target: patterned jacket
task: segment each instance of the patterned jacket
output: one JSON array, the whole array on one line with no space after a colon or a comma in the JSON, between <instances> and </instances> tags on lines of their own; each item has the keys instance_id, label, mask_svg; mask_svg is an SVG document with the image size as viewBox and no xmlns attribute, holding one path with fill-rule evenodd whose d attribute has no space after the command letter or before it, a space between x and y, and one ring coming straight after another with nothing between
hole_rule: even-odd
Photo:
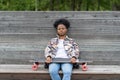
<instances>
[{"instance_id":1,"label":"patterned jacket","mask_svg":"<svg viewBox=\"0 0 120 80\"><path fill-rule=\"evenodd\" d=\"M74 56L74 57L78 58L79 56L79 47L78 46L73 39L68 37L67 35L66 38L64 40L63 44L68 57L71 58ZM58 37L54 38L52 38L49 42L45 50L45 57L50 56L53 58L55 58L57 52L58 46L57 48L58 41Z\"/></svg>"}]
</instances>

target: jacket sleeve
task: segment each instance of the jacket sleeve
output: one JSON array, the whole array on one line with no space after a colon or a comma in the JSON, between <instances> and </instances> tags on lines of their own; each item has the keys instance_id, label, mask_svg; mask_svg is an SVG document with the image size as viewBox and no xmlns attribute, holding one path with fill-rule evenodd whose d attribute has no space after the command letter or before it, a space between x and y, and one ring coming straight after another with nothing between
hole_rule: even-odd
<instances>
[{"instance_id":1,"label":"jacket sleeve","mask_svg":"<svg viewBox=\"0 0 120 80\"><path fill-rule=\"evenodd\" d=\"M80 52L78 44L74 41L73 42L73 52L72 56L77 58L77 60L80 54Z\"/></svg>"},{"instance_id":2,"label":"jacket sleeve","mask_svg":"<svg viewBox=\"0 0 120 80\"><path fill-rule=\"evenodd\" d=\"M45 59L47 56L51 56L52 58L52 53L50 41L49 41L46 48L45 49L45 53L44 51L45 55Z\"/></svg>"}]
</instances>

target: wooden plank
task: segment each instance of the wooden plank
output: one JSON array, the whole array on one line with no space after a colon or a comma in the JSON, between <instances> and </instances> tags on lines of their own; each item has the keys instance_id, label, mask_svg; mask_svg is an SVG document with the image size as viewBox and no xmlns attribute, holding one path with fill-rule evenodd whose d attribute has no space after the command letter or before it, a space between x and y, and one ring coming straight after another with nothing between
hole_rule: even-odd
<instances>
[{"instance_id":1,"label":"wooden plank","mask_svg":"<svg viewBox=\"0 0 120 80\"><path fill-rule=\"evenodd\" d=\"M40 51L1 51L0 56L1 56L0 61L0 63L11 64L31 64L29 61L29 60L37 58L44 58L44 51L42 50ZM120 64L120 57L119 59L120 53L119 55L120 51L82 51L80 54L80 59L92 61L94 62L90 64L105 64L110 65L114 64L116 65Z\"/></svg>"},{"instance_id":2,"label":"wooden plank","mask_svg":"<svg viewBox=\"0 0 120 80\"><path fill-rule=\"evenodd\" d=\"M90 28L88 29L92 28L96 28L94 27L98 28L111 27L119 27L120 23L120 19L114 19L108 20L110 19L104 20L106 19L101 20L97 19L96 20L92 19L89 20L85 19L67 19L71 22L71 26L75 28L79 28L77 27L82 28ZM40 19L34 19L30 21L28 20L27 22L26 20L24 21L25 20L19 21L20 20L12 21L13 20L7 21L8 20L4 21L2 21L4 20L0 21L1 25L0 23L0 28L4 27L8 28L7 27L9 28L16 27L20 28L18 27L34 27L32 28L36 27L47 28L51 28L52 30L51 26L52 28L54 21L57 19L51 19L47 18L49 19L45 18L47 19L42 18Z\"/></svg>"},{"instance_id":3,"label":"wooden plank","mask_svg":"<svg viewBox=\"0 0 120 80\"><path fill-rule=\"evenodd\" d=\"M17 43L17 40L16 43L0 43L0 50L3 51L39 51L44 50L47 45L48 41L47 43L47 39L46 41L42 41L36 42L33 41L33 43L25 42L27 43ZM80 41L76 42L78 43L81 51L120 51L120 42L107 42L109 43L105 42L99 42L93 43L95 42L85 43L86 42L81 43ZM43 38L42 40L44 40Z\"/></svg>"},{"instance_id":4,"label":"wooden plank","mask_svg":"<svg viewBox=\"0 0 120 80\"><path fill-rule=\"evenodd\" d=\"M90 28L79 28L81 27L76 28L72 28L69 30L69 34L72 33L73 34L77 34L82 35L80 34L87 35L98 35L96 36L103 35L109 35L113 36L116 35L120 35L120 31L119 33L120 27L119 26L115 27L116 26L112 27L108 27L106 26L108 25L103 25L107 27L101 27L102 26L92 28L91 26L95 26L96 25L92 25L90 26L88 27ZM0 27L1 31L0 29L0 34L14 34L12 33L17 34L44 34L42 33L46 34L45 33L49 35L50 34L55 34L55 31L53 27L51 27L51 29L49 28L35 27L36 26L32 27L28 26L30 27L21 27L23 26L19 27L20 26L16 27L11 27L5 28L7 27L1 28Z\"/></svg>"},{"instance_id":5,"label":"wooden plank","mask_svg":"<svg viewBox=\"0 0 120 80\"><path fill-rule=\"evenodd\" d=\"M119 74L120 76L120 66L118 65L88 65L88 70L86 71L82 71L80 67L80 69L74 69L72 73L75 74ZM33 71L31 68L31 65L18 65L14 64L16 65L12 64L14 65L9 64L11 65L6 64L8 65L3 64L1 65L0 66L0 73L4 73L2 74L7 73L35 73L46 74L47 73L48 74L49 73L48 70L43 68L43 65L40 65L38 70L37 71ZM61 70L60 73L62 73Z\"/></svg>"},{"instance_id":6,"label":"wooden plank","mask_svg":"<svg viewBox=\"0 0 120 80\"><path fill-rule=\"evenodd\" d=\"M73 18L71 17L82 18L90 18L88 19L92 18L96 18L96 17L104 19L104 18L108 18L108 19L116 17L120 18L118 17L120 17L119 13L120 13L119 11L102 11L104 12L98 11L86 11L88 12L84 11L73 11L75 12L71 11L52 11L54 12L50 11L35 11L37 12L31 11L22 11L16 12L18 11L11 11L13 12L9 11L5 11L7 12L2 11L0 12L1 16L6 16L7 14L7 17L13 16L14 17L21 16L19 17L24 17L39 18L55 18L66 17L66 18L70 17Z\"/></svg>"},{"instance_id":7,"label":"wooden plank","mask_svg":"<svg viewBox=\"0 0 120 80\"><path fill-rule=\"evenodd\" d=\"M33 26L41 27L45 27L43 26L48 27L54 26L52 25L56 19L52 18L54 19L47 18L43 18L37 19L26 20L26 18L23 18L23 20L18 20L20 19L16 20L4 20L6 21L2 20L0 21L1 25L0 23L1 26L0 27L4 26L3 25L7 27L8 26L12 27L12 26L16 27L14 26L18 27L16 26L20 27L18 26L26 27L24 26L28 27L31 26L35 27ZM91 25L91 28L93 24L93 27L97 27L101 25L101 26L106 25L109 25L108 28L110 25L113 26L111 25L118 26L120 25L119 21L120 23L120 19L101 19L103 20L97 19L88 19L90 20L86 19L80 19L82 18L76 19L77 18L73 19L68 19L71 23L71 27L73 24L73 27L79 27L77 26L81 27L82 27L83 26L79 26L79 24L84 26L83 27L83 29L85 24L86 26L85 27L87 27ZM103 26L105 27L107 26Z\"/></svg>"},{"instance_id":8,"label":"wooden plank","mask_svg":"<svg viewBox=\"0 0 120 80\"><path fill-rule=\"evenodd\" d=\"M49 34L49 35L45 33L46 34L42 33L44 34L1 34L0 37L0 42L3 43L7 43L5 44L10 43L12 44L13 43L35 43L42 44L46 44L51 38L56 37L56 34ZM45 43L41 43L41 40L43 42L44 40Z\"/></svg>"},{"instance_id":9,"label":"wooden plank","mask_svg":"<svg viewBox=\"0 0 120 80\"><path fill-rule=\"evenodd\" d=\"M33 43L37 44L38 42L38 44L47 45L48 41L52 38L57 36L54 34L48 34L50 35L46 34L3 34L1 35L0 36L0 41L1 45L11 44L16 43L14 44L19 43L19 44L22 43L20 44L27 43ZM109 36L99 36L95 35L97 36L91 35L81 35L75 34L77 35L70 34L72 35L68 35L71 37L75 39L78 44L79 42L79 46L80 44L82 48L83 44L84 46L87 45L109 45L113 46L117 45L115 46L119 45L120 41L119 39L120 39L119 35Z\"/></svg>"},{"instance_id":10,"label":"wooden plank","mask_svg":"<svg viewBox=\"0 0 120 80\"><path fill-rule=\"evenodd\" d=\"M47 74L0 74L0 79L3 80L51 80L49 74L45 75ZM116 75L111 74L113 75L108 74L110 75L102 75L88 74L90 75L86 74L77 74L79 75L75 74L75 76L73 73L72 78L71 80L119 80L120 79L120 75L114 74Z\"/></svg>"},{"instance_id":11,"label":"wooden plank","mask_svg":"<svg viewBox=\"0 0 120 80\"><path fill-rule=\"evenodd\" d=\"M0 54L1 58L0 59L19 59L23 60L28 59L34 59L38 57L40 58L44 58L44 51L43 50L41 51L34 51L30 50L32 51L0 51L1 53Z\"/></svg>"}]
</instances>

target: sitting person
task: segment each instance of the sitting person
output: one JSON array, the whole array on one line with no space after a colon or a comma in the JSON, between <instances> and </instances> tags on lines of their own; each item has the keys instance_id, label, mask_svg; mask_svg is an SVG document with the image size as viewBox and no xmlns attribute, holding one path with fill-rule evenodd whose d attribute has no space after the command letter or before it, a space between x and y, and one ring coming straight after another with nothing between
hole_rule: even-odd
<instances>
[{"instance_id":1,"label":"sitting person","mask_svg":"<svg viewBox=\"0 0 120 80\"><path fill-rule=\"evenodd\" d=\"M70 39L67 35L68 29L70 26L70 24L68 20L64 19L59 19L55 21L54 24L54 28L55 28L57 33L57 37L56 38L52 38L48 44L45 50L45 55L46 61L44 62L49 63L49 72L52 80L71 80L71 75L73 67L73 63L76 63L77 58L78 60L79 54L79 48L75 41L71 38ZM54 58L69 58L71 63L58 63L52 62L53 57ZM63 74L63 78L60 77L59 72L60 68L62 70Z\"/></svg>"}]
</instances>

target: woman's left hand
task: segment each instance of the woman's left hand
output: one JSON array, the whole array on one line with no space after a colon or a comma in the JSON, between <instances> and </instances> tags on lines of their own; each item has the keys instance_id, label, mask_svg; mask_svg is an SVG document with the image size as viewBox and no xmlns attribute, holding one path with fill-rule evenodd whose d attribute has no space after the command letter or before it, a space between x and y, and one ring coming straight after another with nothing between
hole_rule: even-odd
<instances>
[{"instance_id":1,"label":"woman's left hand","mask_svg":"<svg viewBox=\"0 0 120 80\"><path fill-rule=\"evenodd\" d=\"M70 61L72 62L70 63L76 63L76 58L72 57Z\"/></svg>"}]
</instances>

